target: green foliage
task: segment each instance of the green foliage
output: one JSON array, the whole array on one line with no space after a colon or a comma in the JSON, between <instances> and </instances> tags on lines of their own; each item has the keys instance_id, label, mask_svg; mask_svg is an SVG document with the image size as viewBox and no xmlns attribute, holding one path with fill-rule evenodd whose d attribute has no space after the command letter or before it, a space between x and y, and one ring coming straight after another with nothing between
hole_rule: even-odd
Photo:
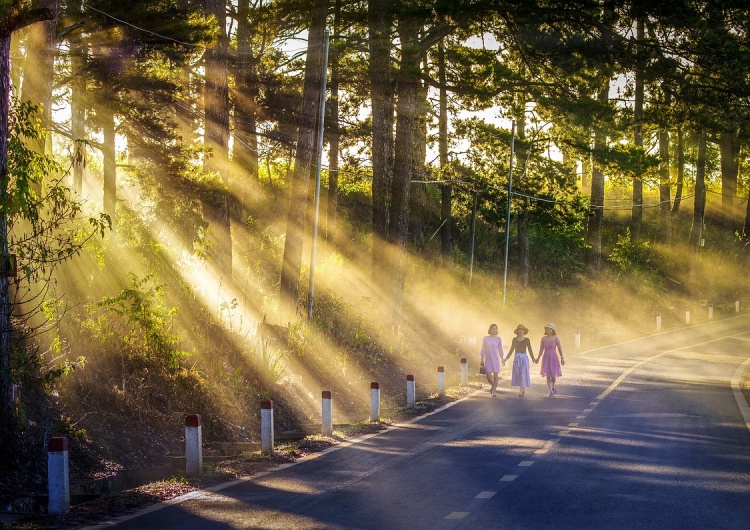
<instances>
[{"instance_id":1,"label":"green foliage","mask_svg":"<svg viewBox=\"0 0 750 530\"><path fill-rule=\"evenodd\" d=\"M654 254L648 241L632 241L630 230L628 227L625 234L617 236L617 241L608 260L615 265L619 274L634 275L646 275L650 276L655 274L655 269L652 265Z\"/></svg>"},{"instance_id":2,"label":"green foliage","mask_svg":"<svg viewBox=\"0 0 750 530\"><path fill-rule=\"evenodd\" d=\"M133 356L143 356L149 360L156 360L166 369L174 372L180 368L180 361L189 355L178 348L179 336L171 332L172 322L177 313L176 307L167 308L164 303L166 292L163 286L150 285L153 279L150 275L140 280L135 274L130 273L131 286L112 297L106 297L97 304L111 314L120 317L124 320L120 337L129 354ZM107 319L113 329L119 327L116 320Z\"/></svg>"}]
</instances>

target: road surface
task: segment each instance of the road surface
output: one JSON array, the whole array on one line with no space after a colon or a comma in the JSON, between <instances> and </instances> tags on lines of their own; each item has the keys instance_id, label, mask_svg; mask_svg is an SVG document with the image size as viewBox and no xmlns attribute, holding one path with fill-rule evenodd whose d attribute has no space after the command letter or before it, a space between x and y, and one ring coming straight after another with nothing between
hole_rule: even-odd
<instances>
[{"instance_id":1,"label":"road surface","mask_svg":"<svg viewBox=\"0 0 750 530\"><path fill-rule=\"evenodd\" d=\"M750 362L750 317L744 315L578 354L569 346L557 397L549 397L537 365L532 365L532 386L521 399L504 377L497 399L484 390L433 414L282 469L220 487L219 491L196 492L171 505L158 505L143 513L95 528L170 530L259 529L555 529L559 528L634 529L750 529L750 413L737 381Z\"/></svg>"}]
</instances>

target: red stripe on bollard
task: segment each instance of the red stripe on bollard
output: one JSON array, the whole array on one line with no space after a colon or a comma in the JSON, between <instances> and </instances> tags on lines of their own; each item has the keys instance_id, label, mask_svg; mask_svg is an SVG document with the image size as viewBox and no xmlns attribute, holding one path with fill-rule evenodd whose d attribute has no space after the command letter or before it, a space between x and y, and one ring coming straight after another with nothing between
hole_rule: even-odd
<instances>
[{"instance_id":1,"label":"red stripe on bollard","mask_svg":"<svg viewBox=\"0 0 750 530\"><path fill-rule=\"evenodd\" d=\"M327 391L322 391L322 399L332 399L332 391L329 391L325 390Z\"/></svg>"},{"instance_id":2,"label":"red stripe on bollard","mask_svg":"<svg viewBox=\"0 0 750 530\"><path fill-rule=\"evenodd\" d=\"M445 371L444 367L442 366L438 366L438 372L440 373Z\"/></svg>"},{"instance_id":3,"label":"red stripe on bollard","mask_svg":"<svg viewBox=\"0 0 750 530\"><path fill-rule=\"evenodd\" d=\"M414 381L414 375L408 375L406 376L407 380L408 381Z\"/></svg>"},{"instance_id":4,"label":"red stripe on bollard","mask_svg":"<svg viewBox=\"0 0 750 530\"><path fill-rule=\"evenodd\" d=\"M273 401L271 400L262 400L261 403L261 409L273 409Z\"/></svg>"},{"instance_id":5,"label":"red stripe on bollard","mask_svg":"<svg viewBox=\"0 0 750 530\"><path fill-rule=\"evenodd\" d=\"M48 452L59 452L68 451L68 439L65 437L54 437L49 440L48 445Z\"/></svg>"},{"instance_id":6,"label":"red stripe on bollard","mask_svg":"<svg viewBox=\"0 0 750 530\"><path fill-rule=\"evenodd\" d=\"M191 414L185 416L185 427L198 427L202 426L200 414Z\"/></svg>"},{"instance_id":7,"label":"red stripe on bollard","mask_svg":"<svg viewBox=\"0 0 750 530\"><path fill-rule=\"evenodd\" d=\"M463 364L467 364L467 358L463 357L465 358L461 358L460 363Z\"/></svg>"},{"instance_id":8,"label":"red stripe on bollard","mask_svg":"<svg viewBox=\"0 0 750 530\"><path fill-rule=\"evenodd\" d=\"M380 389L380 385L379 382L371 382L371 389Z\"/></svg>"}]
</instances>

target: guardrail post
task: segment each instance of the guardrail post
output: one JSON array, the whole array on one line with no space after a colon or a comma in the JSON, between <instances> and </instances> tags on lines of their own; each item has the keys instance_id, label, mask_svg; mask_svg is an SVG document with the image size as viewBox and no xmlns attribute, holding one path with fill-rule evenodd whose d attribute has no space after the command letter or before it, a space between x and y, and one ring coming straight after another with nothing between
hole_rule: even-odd
<instances>
[{"instance_id":1,"label":"guardrail post","mask_svg":"<svg viewBox=\"0 0 750 530\"><path fill-rule=\"evenodd\" d=\"M437 371L438 369L438 396L445 396L445 371L444 366L438 366Z\"/></svg>"},{"instance_id":2,"label":"guardrail post","mask_svg":"<svg viewBox=\"0 0 750 530\"><path fill-rule=\"evenodd\" d=\"M708 318L709 320L713 319L713 305L709 305L708 308Z\"/></svg>"},{"instance_id":3,"label":"guardrail post","mask_svg":"<svg viewBox=\"0 0 750 530\"><path fill-rule=\"evenodd\" d=\"M273 453L274 443L273 400L263 400L261 403L261 452L265 454Z\"/></svg>"},{"instance_id":4,"label":"guardrail post","mask_svg":"<svg viewBox=\"0 0 750 530\"><path fill-rule=\"evenodd\" d=\"M333 430L332 397L332 391L322 391L322 420L321 435L331 437Z\"/></svg>"},{"instance_id":5,"label":"guardrail post","mask_svg":"<svg viewBox=\"0 0 750 530\"><path fill-rule=\"evenodd\" d=\"M48 490L49 494L48 507L48 513L52 515L60 515L69 513L70 505L69 468L68 459L68 439L65 437L52 437L48 443Z\"/></svg>"},{"instance_id":6,"label":"guardrail post","mask_svg":"<svg viewBox=\"0 0 750 530\"><path fill-rule=\"evenodd\" d=\"M202 452L202 424L200 414L191 414L186 416L184 420L185 430L185 446L186 468L186 475L190 477L199 476L202 474L203 463Z\"/></svg>"},{"instance_id":7,"label":"guardrail post","mask_svg":"<svg viewBox=\"0 0 750 530\"><path fill-rule=\"evenodd\" d=\"M468 367L467 358L463 357L465 358L461 358L460 362L461 384L463 386L468 386Z\"/></svg>"},{"instance_id":8,"label":"guardrail post","mask_svg":"<svg viewBox=\"0 0 750 530\"><path fill-rule=\"evenodd\" d=\"M686 310L685 317L685 323L689 325L690 323L690 311L688 310Z\"/></svg>"},{"instance_id":9,"label":"guardrail post","mask_svg":"<svg viewBox=\"0 0 750 530\"><path fill-rule=\"evenodd\" d=\"M735 302L735 312L738 313L740 312L740 301L738 300L736 301Z\"/></svg>"},{"instance_id":10,"label":"guardrail post","mask_svg":"<svg viewBox=\"0 0 750 530\"><path fill-rule=\"evenodd\" d=\"M371 394L370 417L370 422L380 422L380 386L379 382L371 382Z\"/></svg>"},{"instance_id":11,"label":"guardrail post","mask_svg":"<svg viewBox=\"0 0 750 530\"><path fill-rule=\"evenodd\" d=\"M658 331L662 329L662 319L661 314L657 314L656 317L656 330Z\"/></svg>"},{"instance_id":12,"label":"guardrail post","mask_svg":"<svg viewBox=\"0 0 750 530\"><path fill-rule=\"evenodd\" d=\"M414 375L406 375L407 380L406 387L406 396L407 408L411 409L415 407L415 382Z\"/></svg>"}]
</instances>

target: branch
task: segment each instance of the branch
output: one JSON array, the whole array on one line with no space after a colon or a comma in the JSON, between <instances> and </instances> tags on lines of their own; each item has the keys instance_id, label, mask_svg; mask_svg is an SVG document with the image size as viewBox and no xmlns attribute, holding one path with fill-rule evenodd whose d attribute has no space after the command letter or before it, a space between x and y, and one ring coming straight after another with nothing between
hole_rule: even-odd
<instances>
[{"instance_id":1,"label":"branch","mask_svg":"<svg viewBox=\"0 0 750 530\"><path fill-rule=\"evenodd\" d=\"M14 32L28 26L40 21L51 20L55 18L55 12L49 8L43 8L25 9L19 5L13 7L8 15L0 23L0 36L4 37L8 37Z\"/></svg>"}]
</instances>

